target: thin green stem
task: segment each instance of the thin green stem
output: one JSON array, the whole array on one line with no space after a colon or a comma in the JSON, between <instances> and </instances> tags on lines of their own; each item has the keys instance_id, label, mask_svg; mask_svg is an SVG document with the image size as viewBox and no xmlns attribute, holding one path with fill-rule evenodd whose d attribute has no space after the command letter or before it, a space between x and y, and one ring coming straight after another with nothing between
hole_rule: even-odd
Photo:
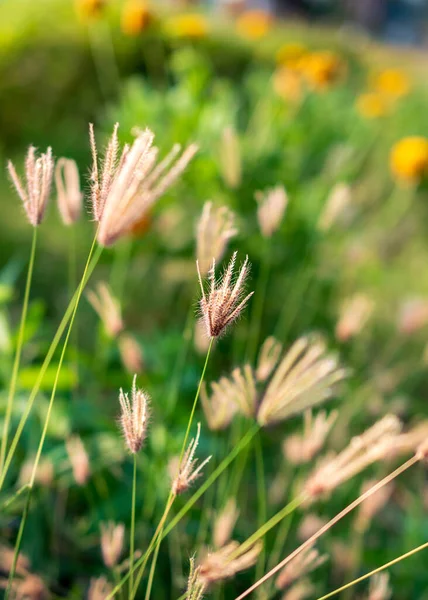
<instances>
[{"instance_id":1,"label":"thin green stem","mask_svg":"<svg viewBox=\"0 0 428 600\"><path fill-rule=\"evenodd\" d=\"M149 574L148 584L146 589L145 600L149 600L151 592L154 576L157 560L162 539L163 527L159 533L151 566Z\"/></svg>"},{"instance_id":2,"label":"thin green stem","mask_svg":"<svg viewBox=\"0 0 428 600\"><path fill-rule=\"evenodd\" d=\"M255 361L260 334L261 324L270 269L271 247L271 238L267 238L265 241L265 247L262 260L257 291L254 298L254 303L251 318L250 333L250 337L247 348L246 361L253 365L254 361Z\"/></svg>"},{"instance_id":3,"label":"thin green stem","mask_svg":"<svg viewBox=\"0 0 428 600\"><path fill-rule=\"evenodd\" d=\"M30 506L31 497L35 479L45 440L55 397L61 370L78 307L85 284L87 274L96 243L96 236L95 236L90 250L78 291L66 336L64 342L55 376L54 382L46 416L30 480L26 503L23 514L15 546L13 561L9 576L8 584L6 592L6 600L9 598L14 577L21 543Z\"/></svg>"},{"instance_id":4,"label":"thin green stem","mask_svg":"<svg viewBox=\"0 0 428 600\"><path fill-rule=\"evenodd\" d=\"M38 377L33 387L14 436L8 453L6 457L5 464L0 476L0 490L2 489L6 476L24 428L29 416L36 397L38 393L46 372L66 327L72 316L75 303L79 293L78 289L71 300L52 341L40 370ZM99 247L96 252L87 271L85 280L85 284L91 275L99 259L102 252L102 247Z\"/></svg>"},{"instance_id":5,"label":"thin green stem","mask_svg":"<svg viewBox=\"0 0 428 600\"><path fill-rule=\"evenodd\" d=\"M24 491L28 490L29 486L29 484L25 484L20 488L11 496L6 500L5 500L1 506L1 510L6 510L10 505L14 503L14 502Z\"/></svg>"},{"instance_id":6,"label":"thin green stem","mask_svg":"<svg viewBox=\"0 0 428 600\"><path fill-rule=\"evenodd\" d=\"M130 543L130 556L129 560L130 566L129 570L130 574L129 595L129 600L132 600L133 580L134 580L133 575L134 553L135 543L135 525L136 503L136 490L137 468L137 456L135 453L133 456L133 474L132 495L131 518Z\"/></svg>"},{"instance_id":7,"label":"thin green stem","mask_svg":"<svg viewBox=\"0 0 428 600\"><path fill-rule=\"evenodd\" d=\"M326 600L343 591L361 582L386 569L411 556L428 547L428 542L423 544L412 550L407 552L364 575L352 581L317 599L318 600Z\"/></svg>"},{"instance_id":8,"label":"thin green stem","mask_svg":"<svg viewBox=\"0 0 428 600\"><path fill-rule=\"evenodd\" d=\"M266 491L265 484L265 474L263 452L260 431L256 437L255 442L256 468L257 497L258 503L258 524L260 528L266 521L267 517ZM256 567L256 579L260 578L263 574L265 562L265 548L263 545L263 548L259 555Z\"/></svg>"},{"instance_id":9,"label":"thin green stem","mask_svg":"<svg viewBox=\"0 0 428 600\"><path fill-rule=\"evenodd\" d=\"M29 300L32 279L34 267L37 239L37 227L33 227L33 233L29 264L27 274L23 305L18 335L17 344L8 395L1 443L0 456L0 472L3 472L7 447L8 437L12 412L17 383L19 369L22 352L25 329Z\"/></svg>"},{"instance_id":10,"label":"thin green stem","mask_svg":"<svg viewBox=\"0 0 428 600\"><path fill-rule=\"evenodd\" d=\"M210 487L242 450L253 438L259 429L259 425L255 423L237 445L236 444L230 454L226 457L188 501L167 526L163 532L162 539L164 539L170 532L181 520L205 492ZM155 539L161 528L161 520L154 535L147 551L134 565L134 571L142 565L145 566L152 550ZM105 600L111 600L114 596L121 588L125 584L129 577L129 572L113 590ZM134 587L135 592L142 576L140 572Z\"/></svg>"},{"instance_id":11,"label":"thin green stem","mask_svg":"<svg viewBox=\"0 0 428 600\"><path fill-rule=\"evenodd\" d=\"M173 370L173 374L171 380L171 384L167 398L167 409L169 414L173 413L178 397L182 373L187 356L192 335L193 316L194 316L192 304L190 306L187 315L183 335L183 339Z\"/></svg>"}]
</instances>

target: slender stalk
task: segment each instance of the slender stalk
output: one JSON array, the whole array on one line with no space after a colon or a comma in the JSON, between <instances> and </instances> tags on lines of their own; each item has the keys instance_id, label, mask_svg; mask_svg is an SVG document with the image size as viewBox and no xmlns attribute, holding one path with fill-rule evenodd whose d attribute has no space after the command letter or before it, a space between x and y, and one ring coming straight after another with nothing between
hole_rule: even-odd
<instances>
[{"instance_id":1,"label":"slender stalk","mask_svg":"<svg viewBox=\"0 0 428 600\"><path fill-rule=\"evenodd\" d=\"M257 497L258 503L258 524L260 528L266 521L267 517L266 495L265 478L265 474L263 454L260 432L256 437L255 442L256 466ZM262 576L265 564L265 547L263 546L258 558L255 575L257 580Z\"/></svg>"},{"instance_id":2,"label":"slender stalk","mask_svg":"<svg viewBox=\"0 0 428 600\"><path fill-rule=\"evenodd\" d=\"M157 540L153 558L152 563L149 574L148 584L146 589L145 600L149 600L151 592L154 576L157 560L162 539L163 527L159 533L158 540Z\"/></svg>"},{"instance_id":3,"label":"slender stalk","mask_svg":"<svg viewBox=\"0 0 428 600\"><path fill-rule=\"evenodd\" d=\"M29 488L29 484L25 484L20 488L10 497L6 500L5 500L1 506L1 510L6 510L10 505L14 503L17 498L25 491Z\"/></svg>"},{"instance_id":4,"label":"slender stalk","mask_svg":"<svg viewBox=\"0 0 428 600\"><path fill-rule=\"evenodd\" d=\"M132 495L131 518L130 545L130 556L129 560L130 566L129 570L130 574L129 595L129 600L132 600L133 580L134 580L133 573L134 556L135 538L135 523L136 501L136 490L137 468L137 456L135 453L133 456L133 474Z\"/></svg>"},{"instance_id":5,"label":"slender stalk","mask_svg":"<svg viewBox=\"0 0 428 600\"><path fill-rule=\"evenodd\" d=\"M424 549L428 548L428 541L412 550L407 552L364 575L321 597L316 600L326 600L360 582L371 577L376 574L386 569L411 556Z\"/></svg>"},{"instance_id":6,"label":"slender stalk","mask_svg":"<svg viewBox=\"0 0 428 600\"><path fill-rule=\"evenodd\" d=\"M25 506L15 546L13 561L9 576L8 584L6 592L6 600L9 598L14 577L21 543L25 526L29 511L33 487L46 436L56 392L57 387L61 370L78 307L85 283L89 267L96 243L96 236L95 236L90 250L78 291L73 310L61 353L55 377L49 404L35 460L33 467Z\"/></svg>"},{"instance_id":7,"label":"slender stalk","mask_svg":"<svg viewBox=\"0 0 428 600\"><path fill-rule=\"evenodd\" d=\"M13 405L16 389L19 369L22 352L25 329L31 285L34 267L37 238L37 227L33 227L33 233L29 264L27 274L25 289L23 306L22 310L14 361L8 395L1 443L0 456L0 472L2 472L4 467L8 438Z\"/></svg>"},{"instance_id":8,"label":"slender stalk","mask_svg":"<svg viewBox=\"0 0 428 600\"><path fill-rule=\"evenodd\" d=\"M339 521L374 493L419 461L419 458L415 455L405 463L399 467L389 475L384 478L374 486L355 500L333 518L300 546L249 588L234 600L240 600L247 596L280 570L296 556L308 547L312 546L314 542ZM248 547L252 538L243 543ZM236 558L233 554L230 558ZM240 551L241 554L242 545Z\"/></svg>"},{"instance_id":9,"label":"slender stalk","mask_svg":"<svg viewBox=\"0 0 428 600\"><path fill-rule=\"evenodd\" d=\"M259 429L259 425L255 424L250 428L246 434L225 459L220 464L193 495L167 526L163 532L162 539L164 539L170 532L181 520L205 492L210 487L242 450L253 438ZM166 519L165 515L170 511L168 509L164 514L158 526L147 551L134 565L134 571L142 565L145 566L152 550L154 543L159 532L163 525L162 521ZM111 600L126 582L130 576L129 572L113 590L105 600ZM134 588L135 592L139 582L138 577Z\"/></svg>"},{"instance_id":10,"label":"slender stalk","mask_svg":"<svg viewBox=\"0 0 428 600\"><path fill-rule=\"evenodd\" d=\"M40 370L36 381L33 387L14 436L8 453L6 457L5 464L0 476L0 491L3 485L17 446L37 395L46 372L66 327L72 316L76 300L79 294L79 287L70 302L63 317L52 341ZM85 285L93 271L99 259L102 252L102 247L98 247L97 251L92 260L87 271L84 283Z\"/></svg>"},{"instance_id":11,"label":"slender stalk","mask_svg":"<svg viewBox=\"0 0 428 600\"><path fill-rule=\"evenodd\" d=\"M183 339L173 370L173 374L171 380L171 385L167 397L167 405L168 413L172 414L176 405L181 379L182 373L187 356L192 335L193 318L194 314L192 305L190 305L187 315L183 335Z\"/></svg>"}]
</instances>

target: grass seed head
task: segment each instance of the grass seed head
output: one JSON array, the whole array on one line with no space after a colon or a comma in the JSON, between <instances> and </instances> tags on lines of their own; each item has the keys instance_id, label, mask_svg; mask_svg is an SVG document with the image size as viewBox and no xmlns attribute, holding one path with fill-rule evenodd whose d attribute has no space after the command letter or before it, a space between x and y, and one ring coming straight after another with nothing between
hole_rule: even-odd
<instances>
[{"instance_id":1,"label":"grass seed head","mask_svg":"<svg viewBox=\"0 0 428 600\"><path fill-rule=\"evenodd\" d=\"M101 319L107 333L110 337L115 338L124 330L124 324L122 319L120 303L113 295L109 286L104 282L99 282L96 291L92 290L87 292L87 298L90 303Z\"/></svg>"},{"instance_id":2,"label":"grass seed head","mask_svg":"<svg viewBox=\"0 0 428 600\"><path fill-rule=\"evenodd\" d=\"M82 441L78 435L75 435L66 440L66 449L72 468L74 479L79 486L83 486L87 481L90 475L90 469L89 458Z\"/></svg>"},{"instance_id":3,"label":"grass seed head","mask_svg":"<svg viewBox=\"0 0 428 600\"><path fill-rule=\"evenodd\" d=\"M128 394L124 393L120 388L119 400L121 409L120 424L126 444L131 454L135 454L139 452L145 439L147 432L149 413L148 407L149 403L149 396L142 390L137 389L136 384L136 375L134 375L130 401Z\"/></svg>"},{"instance_id":4,"label":"grass seed head","mask_svg":"<svg viewBox=\"0 0 428 600\"><path fill-rule=\"evenodd\" d=\"M198 423L196 436L190 442L181 460L176 462L171 463L170 469L174 478L172 484L172 491L174 495L178 495L186 491L198 477L202 475L202 468L210 461L211 456L205 459L201 464L197 465L198 461L195 457L196 450L199 442L200 434L200 423Z\"/></svg>"},{"instance_id":5,"label":"grass seed head","mask_svg":"<svg viewBox=\"0 0 428 600\"><path fill-rule=\"evenodd\" d=\"M213 552L209 552L200 562L200 578L207 585L233 577L237 573L246 570L255 564L263 546L261 540L239 555L239 543L235 541L231 541L225 546Z\"/></svg>"},{"instance_id":6,"label":"grass seed head","mask_svg":"<svg viewBox=\"0 0 428 600\"><path fill-rule=\"evenodd\" d=\"M279 185L276 187L263 192L258 192L254 195L258 204L257 215L261 231L264 237L271 237L279 228L288 203L288 197L284 187Z\"/></svg>"},{"instance_id":7,"label":"grass seed head","mask_svg":"<svg viewBox=\"0 0 428 600\"><path fill-rule=\"evenodd\" d=\"M328 417L326 412L322 411L314 417L311 410L305 412L304 417L304 430L302 434L293 434L287 437L283 445L283 452L287 461L295 465L303 464L312 461L322 448L328 435L335 423L338 416L338 411L332 411Z\"/></svg>"},{"instance_id":8,"label":"grass seed head","mask_svg":"<svg viewBox=\"0 0 428 600\"><path fill-rule=\"evenodd\" d=\"M239 511L237 508L235 498L229 498L222 511L217 516L214 522L213 533L213 543L216 548L220 548L226 545L226 543L230 540L237 520L239 516Z\"/></svg>"},{"instance_id":9,"label":"grass seed head","mask_svg":"<svg viewBox=\"0 0 428 600\"><path fill-rule=\"evenodd\" d=\"M234 225L235 217L234 213L224 206L220 207L213 207L213 203L209 201L204 204L201 216L198 221L196 235L196 251L199 268L203 276L207 274L214 258L217 263L221 260L227 247L228 242L236 235L238 231Z\"/></svg>"},{"instance_id":10,"label":"grass seed head","mask_svg":"<svg viewBox=\"0 0 428 600\"><path fill-rule=\"evenodd\" d=\"M58 207L62 220L65 225L71 225L79 219L82 208L83 195L80 188L80 182L77 164L74 160L64 158L60 158L56 163L55 172L55 181L57 193L57 199Z\"/></svg>"},{"instance_id":11,"label":"grass seed head","mask_svg":"<svg viewBox=\"0 0 428 600\"><path fill-rule=\"evenodd\" d=\"M101 534L101 550L104 563L107 568L111 569L117 565L122 552L124 539L125 527L123 523L116 524L110 520L109 522L100 524Z\"/></svg>"},{"instance_id":12,"label":"grass seed head","mask_svg":"<svg viewBox=\"0 0 428 600\"><path fill-rule=\"evenodd\" d=\"M282 590L289 586L294 582L309 574L327 561L328 557L327 555L320 555L317 549L310 546L295 556L281 571L276 581L276 585L277 589Z\"/></svg>"}]
</instances>

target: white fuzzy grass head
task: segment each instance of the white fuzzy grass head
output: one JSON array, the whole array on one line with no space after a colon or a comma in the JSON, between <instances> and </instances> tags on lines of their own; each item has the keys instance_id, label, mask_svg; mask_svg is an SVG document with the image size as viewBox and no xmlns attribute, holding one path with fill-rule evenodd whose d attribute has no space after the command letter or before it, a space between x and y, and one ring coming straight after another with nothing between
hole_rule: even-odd
<instances>
[{"instance_id":1,"label":"white fuzzy grass head","mask_svg":"<svg viewBox=\"0 0 428 600\"><path fill-rule=\"evenodd\" d=\"M76 482L79 486L83 486L87 481L90 476L90 467L89 458L80 436L75 435L67 439L65 444L67 452L71 465L74 478Z\"/></svg>"},{"instance_id":2,"label":"white fuzzy grass head","mask_svg":"<svg viewBox=\"0 0 428 600\"><path fill-rule=\"evenodd\" d=\"M92 210L95 221L99 223L97 241L104 246L109 246L122 236L127 234L132 228L152 207L155 203L177 179L184 170L197 151L197 145L191 144L181 153L181 146L176 144L164 159L158 162L158 149L153 145L154 135L149 129L139 131L132 145L125 145L121 152L117 136L118 124L116 124L106 149L103 161L99 164L98 154L92 125L90 125L90 139L93 161L91 176L91 192Z\"/></svg>"},{"instance_id":3,"label":"white fuzzy grass head","mask_svg":"<svg viewBox=\"0 0 428 600\"><path fill-rule=\"evenodd\" d=\"M110 337L115 338L123 331L124 327L121 312L121 307L119 301L114 297L110 288L105 282L99 282L95 290L89 290L87 293L87 298L90 303L101 319L107 333Z\"/></svg>"},{"instance_id":4,"label":"white fuzzy grass head","mask_svg":"<svg viewBox=\"0 0 428 600\"><path fill-rule=\"evenodd\" d=\"M315 548L310 546L295 556L282 570L276 581L276 587L280 590L287 588L294 582L301 579L316 569L328 560L328 555L320 555L319 551Z\"/></svg>"},{"instance_id":5,"label":"white fuzzy grass head","mask_svg":"<svg viewBox=\"0 0 428 600\"><path fill-rule=\"evenodd\" d=\"M215 582L224 580L232 577L237 573L246 570L255 564L264 544L260 541L244 551L240 552L240 545L237 541L232 541L213 552L209 552L200 562L200 578L207 586Z\"/></svg>"},{"instance_id":6,"label":"white fuzzy grass head","mask_svg":"<svg viewBox=\"0 0 428 600\"><path fill-rule=\"evenodd\" d=\"M196 436L190 442L182 458L182 460L177 463L172 470L175 471L172 486L172 491L174 495L178 495L186 491L198 477L202 475L202 468L211 460L211 455L198 465L198 460L195 456L196 451L199 441L201 428L200 423L198 423Z\"/></svg>"},{"instance_id":7,"label":"white fuzzy grass head","mask_svg":"<svg viewBox=\"0 0 428 600\"><path fill-rule=\"evenodd\" d=\"M149 396L142 390L136 388L136 375L134 375L130 400L127 393L120 389L119 400L121 409L120 424L127 447L132 454L138 453L141 449L147 433L148 420L149 416Z\"/></svg>"},{"instance_id":8,"label":"white fuzzy grass head","mask_svg":"<svg viewBox=\"0 0 428 600\"><path fill-rule=\"evenodd\" d=\"M217 280L215 270L216 263L213 259L211 268L208 274L208 280L209 286L206 293L199 266L197 261L198 276L202 295L200 302L201 317L205 326L208 337L215 338L221 335L229 325L231 325L239 316L254 292L252 292L245 296L245 284L249 273L250 267L247 256L235 279L234 272L237 255L235 251L221 279Z\"/></svg>"},{"instance_id":9,"label":"white fuzzy grass head","mask_svg":"<svg viewBox=\"0 0 428 600\"><path fill-rule=\"evenodd\" d=\"M332 411L329 415L324 411L319 412L314 418L312 411L309 410L304 412L304 429L302 434L292 434L285 439L283 446L283 452L286 460L292 464L297 465L310 462L320 451L324 445L326 439L337 419L338 415L338 411Z\"/></svg>"},{"instance_id":10,"label":"white fuzzy grass head","mask_svg":"<svg viewBox=\"0 0 428 600\"><path fill-rule=\"evenodd\" d=\"M214 207L212 202L209 201L204 204L201 216L198 221L196 235L196 253L200 271L203 276L207 274L214 258L217 263L221 260L225 252L228 242L239 232L235 226L235 216L233 212L225 206L218 207Z\"/></svg>"},{"instance_id":11,"label":"white fuzzy grass head","mask_svg":"<svg viewBox=\"0 0 428 600\"><path fill-rule=\"evenodd\" d=\"M18 194L22 201L28 219L31 225L35 227L39 225L43 219L50 194L54 168L54 161L52 155L52 149L49 147L46 152L37 157L36 147L30 146L28 150L25 162L25 170L24 183L19 176L12 162L8 162L8 171L12 182Z\"/></svg>"},{"instance_id":12,"label":"white fuzzy grass head","mask_svg":"<svg viewBox=\"0 0 428 600\"><path fill-rule=\"evenodd\" d=\"M78 168L75 161L67 158L61 158L56 162L55 173L55 182L57 194L57 199L58 207L62 220L65 225L71 225L79 219L82 209L83 195L80 188L80 181Z\"/></svg>"},{"instance_id":13,"label":"white fuzzy grass head","mask_svg":"<svg viewBox=\"0 0 428 600\"><path fill-rule=\"evenodd\" d=\"M288 203L288 197L284 187L279 185L264 192L258 192L254 195L258 204L257 214L260 228L264 237L271 237L279 228Z\"/></svg>"},{"instance_id":14,"label":"white fuzzy grass head","mask_svg":"<svg viewBox=\"0 0 428 600\"><path fill-rule=\"evenodd\" d=\"M117 565L123 548L125 529L124 523L116 523L109 521L109 522L100 524L101 536L101 549L104 563L106 567L111 569Z\"/></svg>"},{"instance_id":15,"label":"white fuzzy grass head","mask_svg":"<svg viewBox=\"0 0 428 600\"><path fill-rule=\"evenodd\" d=\"M185 600L202 600L206 587L205 582L201 580L200 575L200 567L195 565L195 558L191 556L190 561L190 570L187 585Z\"/></svg>"},{"instance_id":16,"label":"white fuzzy grass head","mask_svg":"<svg viewBox=\"0 0 428 600\"><path fill-rule=\"evenodd\" d=\"M259 354L256 372L256 377L258 381L263 382L267 380L278 363L282 350L282 344L273 337L271 336L266 339L261 348Z\"/></svg>"}]
</instances>

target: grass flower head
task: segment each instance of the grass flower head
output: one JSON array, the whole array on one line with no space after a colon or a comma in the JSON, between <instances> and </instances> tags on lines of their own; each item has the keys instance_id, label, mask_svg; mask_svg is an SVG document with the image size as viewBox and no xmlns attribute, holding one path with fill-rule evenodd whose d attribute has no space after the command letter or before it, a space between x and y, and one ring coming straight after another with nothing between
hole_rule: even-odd
<instances>
[{"instance_id":1,"label":"grass flower head","mask_svg":"<svg viewBox=\"0 0 428 600\"><path fill-rule=\"evenodd\" d=\"M200 433L200 423L198 423L196 436L190 442L182 458L179 462L172 466L171 470L174 474L174 479L172 483L172 491L174 495L179 495L188 489L191 485L202 473L202 468L211 460L211 455L198 465L197 466L198 459L194 458L199 441Z\"/></svg>"},{"instance_id":2,"label":"grass flower head","mask_svg":"<svg viewBox=\"0 0 428 600\"><path fill-rule=\"evenodd\" d=\"M120 388L119 400L121 409L120 424L124 437L125 441L130 453L135 454L139 452L145 439L147 432L149 413L148 407L149 401L149 396L142 390L136 388L136 375L134 375L131 393L131 401L128 394L123 392Z\"/></svg>"},{"instance_id":3,"label":"grass flower head","mask_svg":"<svg viewBox=\"0 0 428 600\"><path fill-rule=\"evenodd\" d=\"M57 193L57 199L58 207L62 220L65 225L71 225L79 219L82 208L83 195L80 188L79 172L76 162L72 159L61 158L56 162L55 175L55 181Z\"/></svg>"}]
</instances>

